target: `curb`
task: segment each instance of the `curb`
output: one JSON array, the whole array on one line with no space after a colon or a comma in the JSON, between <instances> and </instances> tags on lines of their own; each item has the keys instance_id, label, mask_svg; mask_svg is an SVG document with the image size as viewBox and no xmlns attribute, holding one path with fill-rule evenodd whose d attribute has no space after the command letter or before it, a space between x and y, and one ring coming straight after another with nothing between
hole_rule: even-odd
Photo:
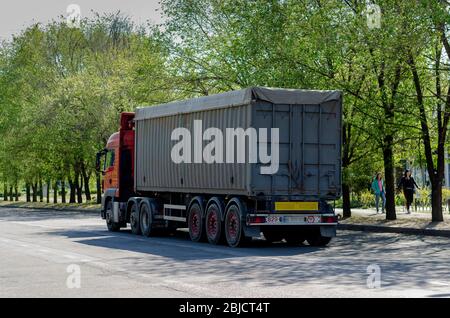
<instances>
[{"instance_id":1,"label":"curb","mask_svg":"<svg viewBox=\"0 0 450 318\"><path fill-rule=\"evenodd\" d=\"M435 236L440 237L450 237L450 230L423 229L415 228L390 227L373 225L355 224L338 224L338 230L362 231L363 232L388 233L394 233L411 235Z\"/></svg>"},{"instance_id":2,"label":"curb","mask_svg":"<svg viewBox=\"0 0 450 318\"><path fill-rule=\"evenodd\" d=\"M16 205L9 205L1 206L0 204L0 209L13 208L27 209L36 210L49 210L63 212L74 212L85 213L96 214L100 214L100 209L87 209L71 207L38 207L40 206L32 207Z\"/></svg>"}]
</instances>

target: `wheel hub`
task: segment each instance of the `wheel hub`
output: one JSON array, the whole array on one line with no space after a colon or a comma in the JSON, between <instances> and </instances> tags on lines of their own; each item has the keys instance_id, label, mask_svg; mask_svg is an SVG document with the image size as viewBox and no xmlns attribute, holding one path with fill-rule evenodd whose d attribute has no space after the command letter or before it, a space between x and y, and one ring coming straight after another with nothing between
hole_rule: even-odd
<instances>
[{"instance_id":1,"label":"wheel hub","mask_svg":"<svg viewBox=\"0 0 450 318\"><path fill-rule=\"evenodd\" d=\"M213 212L208 215L208 223L207 229L208 227L208 233L210 237L214 237L217 235L218 229L218 224L217 220L218 220L216 211Z\"/></svg>"}]
</instances>

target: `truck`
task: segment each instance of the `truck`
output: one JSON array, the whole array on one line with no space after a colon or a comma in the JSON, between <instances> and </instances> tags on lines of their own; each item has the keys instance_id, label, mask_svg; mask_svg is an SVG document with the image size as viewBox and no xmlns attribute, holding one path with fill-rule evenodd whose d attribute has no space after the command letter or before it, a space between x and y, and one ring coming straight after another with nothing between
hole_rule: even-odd
<instances>
[{"instance_id":1,"label":"truck","mask_svg":"<svg viewBox=\"0 0 450 318\"><path fill-rule=\"evenodd\" d=\"M312 246L326 246L336 234L337 219L332 202L341 196L341 156L342 92L333 90L312 90L251 87L244 89L146 107L139 107L133 112L120 113L120 130L109 137L105 148L97 154L97 168L103 173L101 213L109 231L117 231L130 225L132 234L149 236L171 233L180 228L188 229L190 239L195 242L206 241L212 244L226 243L231 247L238 247L261 234L270 242L285 240L288 244L299 245L306 241Z\"/></svg>"}]
</instances>

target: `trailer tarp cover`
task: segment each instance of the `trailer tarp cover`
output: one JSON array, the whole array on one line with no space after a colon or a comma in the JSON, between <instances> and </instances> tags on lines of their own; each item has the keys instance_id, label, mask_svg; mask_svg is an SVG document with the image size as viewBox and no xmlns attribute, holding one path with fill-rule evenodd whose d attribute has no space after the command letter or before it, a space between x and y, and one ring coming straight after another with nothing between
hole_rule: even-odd
<instances>
[{"instance_id":1,"label":"trailer tarp cover","mask_svg":"<svg viewBox=\"0 0 450 318\"><path fill-rule=\"evenodd\" d=\"M255 87L250 88L196 98L148 107L137 108L135 120L141 120L149 118L163 117L176 114L187 113L211 109L238 106L249 104L253 100L260 100L269 102L275 104L290 104L294 105L305 104L303 105L312 104L310 105L320 104L331 101L335 101L341 98L341 91L318 90L282 89L275 88Z\"/></svg>"}]
</instances>

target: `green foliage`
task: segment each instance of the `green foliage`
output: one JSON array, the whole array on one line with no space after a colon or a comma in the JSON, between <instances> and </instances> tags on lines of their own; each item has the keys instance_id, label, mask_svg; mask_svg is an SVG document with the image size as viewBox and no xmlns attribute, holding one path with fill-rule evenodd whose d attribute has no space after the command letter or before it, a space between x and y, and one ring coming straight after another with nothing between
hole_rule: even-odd
<instances>
[{"instance_id":1,"label":"green foliage","mask_svg":"<svg viewBox=\"0 0 450 318\"><path fill-rule=\"evenodd\" d=\"M95 153L104 146L109 136L117 129L120 112L133 110L137 105L162 103L177 97L165 68L168 55L158 41L148 36L132 24L129 18L114 13L83 21L80 28L70 28L62 21L55 21L45 25L33 25L14 37L12 41L3 43L0 49L0 181L14 184L20 181L35 183L39 180L61 180L79 175L82 166L88 178L93 173Z\"/></svg>"},{"instance_id":2,"label":"green foliage","mask_svg":"<svg viewBox=\"0 0 450 318\"><path fill-rule=\"evenodd\" d=\"M344 91L342 165L344 182L351 189L353 206L372 206L374 199L369 187L375 173L403 168L405 161L416 166L424 167L439 162L434 152L427 160L423 143L424 135L411 68L411 56L416 65L425 96L423 114L428 121L431 146L436 149L443 132L437 128L443 103L436 95L439 86L443 97L448 90L448 57L443 54L440 29L447 35L450 18L446 2L432 1L381 0L376 2L382 9L381 29L370 29L367 24L366 1L230 0L161 0L165 18L163 27L134 25L129 18L119 14L101 15L82 21L80 28L70 28L62 21L30 26L0 46L0 180L12 184L19 182L32 183L39 179L61 180L74 177L83 166L89 176L93 171L95 152L103 147L108 137L117 129L120 111L133 110L136 106L158 104L177 99L211 94L255 85L307 89L338 89ZM397 206L404 204L402 194L395 197ZM385 150L393 150L392 163ZM429 195L420 193L421 201ZM391 183L387 191L395 191ZM441 71L437 72L439 56ZM447 189L442 196L448 198Z\"/></svg>"}]
</instances>

